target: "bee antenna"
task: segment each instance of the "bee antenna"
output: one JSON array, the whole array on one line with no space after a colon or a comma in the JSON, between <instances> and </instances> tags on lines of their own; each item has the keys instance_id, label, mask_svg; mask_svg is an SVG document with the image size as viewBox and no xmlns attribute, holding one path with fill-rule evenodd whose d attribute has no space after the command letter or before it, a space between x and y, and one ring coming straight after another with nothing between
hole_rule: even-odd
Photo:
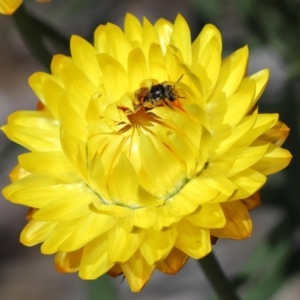
<instances>
[{"instance_id":1,"label":"bee antenna","mask_svg":"<svg viewBox=\"0 0 300 300\"><path fill-rule=\"evenodd\" d=\"M177 83L183 78L184 74L182 74L178 80L175 82Z\"/></svg>"}]
</instances>

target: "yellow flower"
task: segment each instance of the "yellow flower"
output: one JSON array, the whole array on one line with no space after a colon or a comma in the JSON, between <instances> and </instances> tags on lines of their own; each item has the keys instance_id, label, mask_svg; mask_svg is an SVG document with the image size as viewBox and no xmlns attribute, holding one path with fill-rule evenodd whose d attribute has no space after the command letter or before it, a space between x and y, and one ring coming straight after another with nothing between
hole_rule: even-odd
<instances>
[{"instance_id":1,"label":"yellow flower","mask_svg":"<svg viewBox=\"0 0 300 300\"><path fill-rule=\"evenodd\" d=\"M0 14L8 15L12 15L19 7L22 3L24 1L20 0L0 0Z\"/></svg>"},{"instance_id":2,"label":"yellow flower","mask_svg":"<svg viewBox=\"0 0 300 300\"><path fill-rule=\"evenodd\" d=\"M248 47L243 47L222 61L221 57L222 45L219 31L212 25L206 25L195 41L191 43L190 30L184 18L179 15L173 24L161 18L153 25L145 18L142 25L134 16L127 14L124 32L114 24L101 25L96 29L94 46L76 35L71 38L71 57L60 55L54 57L51 65L52 75L40 72L31 76L28 82L40 100L37 111L22 111L12 114L2 129L9 138L31 151L19 156L19 164L11 173L12 184L4 189L3 194L10 201L30 207L27 218L29 222L21 234L21 242L29 247L41 243L41 251L45 254L56 253L55 262L58 270L64 272L78 272L82 279L94 279L107 272L112 276L124 274L132 290L139 291L149 280L155 268L170 275L177 273L189 257L199 259L211 252L211 237L241 239L251 236L252 224L248 211L260 203L259 191L266 181L266 175L276 172L287 166L291 158L290 153L280 147L288 135L288 128L278 120L278 114L259 114L255 104L265 88L269 71L264 70L247 77Z\"/></svg>"}]
</instances>

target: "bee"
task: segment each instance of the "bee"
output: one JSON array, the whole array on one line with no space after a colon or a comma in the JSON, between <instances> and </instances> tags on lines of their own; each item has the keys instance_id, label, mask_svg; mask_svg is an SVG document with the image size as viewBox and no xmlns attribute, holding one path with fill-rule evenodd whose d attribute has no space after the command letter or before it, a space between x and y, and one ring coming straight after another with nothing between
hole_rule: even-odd
<instances>
[{"instance_id":1,"label":"bee","mask_svg":"<svg viewBox=\"0 0 300 300\"><path fill-rule=\"evenodd\" d=\"M179 82L181 79L183 75L179 78L179 79L173 86L165 83L165 82L153 85L150 89L148 87L144 87L140 89L135 92L135 99L137 99L139 103L135 108L135 110L137 110L142 106L144 107L146 111L158 106L166 106L170 108L172 108L169 102L173 102L180 98L185 98L179 96L175 88L175 84Z\"/></svg>"}]
</instances>

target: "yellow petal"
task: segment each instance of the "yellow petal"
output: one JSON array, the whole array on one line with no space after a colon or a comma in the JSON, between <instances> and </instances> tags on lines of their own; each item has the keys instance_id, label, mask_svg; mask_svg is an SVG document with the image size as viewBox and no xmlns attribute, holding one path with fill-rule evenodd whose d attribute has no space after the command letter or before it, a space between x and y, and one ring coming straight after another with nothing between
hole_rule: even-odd
<instances>
[{"instance_id":1,"label":"yellow petal","mask_svg":"<svg viewBox=\"0 0 300 300\"><path fill-rule=\"evenodd\" d=\"M187 220L193 224L200 227L207 228L220 228L224 226L226 222L226 220L221 207L220 204L216 203L213 203L209 204L205 204L201 206L193 213L187 217Z\"/></svg>"},{"instance_id":2,"label":"yellow petal","mask_svg":"<svg viewBox=\"0 0 300 300\"><path fill-rule=\"evenodd\" d=\"M205 169L199 177L205 184L214 189L219 191L220 193L217 197L223 196L225 201L231 197L236 192L237 188L237 187L234 183L221 173L218 173L210 169ZM220 202L220 198L217 198L212 201L214 202Z\"/></svg>"},{"instance_id":3,"label":"yellow petal","mask_svg":"<svg viewBox=\"0 0 300 300\"><path fill-rule=\"evenodd\" d=\"M135 209L132 211L132 221L134 226L142 228L147 228L151 227L155 223L157 216L157 208L155 207L151 208L147 207L143 208Z\"/></svg>"},{"instance_id":4,"label":"yellow petal","mask_svg":"<svg viewBox=\"0 0 300 300\"><path fill-rule=\"evenodd\" d=\"M198 37L194 42L192 46L193 58L192 71L200 78L201 82L204 86L203 89L209 98L217 81L219 75L221 63L221 59L222 43L220 33L213 25L210 24L205 26L201 32Z\"/></svg>"},{"instance_id":5,"label":"yellow petal","mask_svg":"<svg viewBox=\"0 0 300 300\"><path fill-rule=\"evenodd\" d=\"M148 57L149 49L152 43L153 44L158 44L159 42L158 36L153 25L144 17L143 22L142 36L142 40L141 49L142 49L145 56L146 57Z\"/></svg>"},{"instance_id":6,"label":"yellow petal","mask_svg":"<svg viewBox=\"0 0 300 300\"><path fill-rule=\"evenodd\" d=\"M173 24L166 20L161 18L162 19L157 20L154 25L159 37L160 45L162 49L164 54L166 53L167 49L167 45L169 45L173 28Z\"/></svg>"},{"instance_id":7,"label":"yellow petal","mask_svg":"<svg viewBox=\"0 0 300 300\"><path fill-rule=\"evenodd\" d=\"M57 222L47 221L41 221L31 220L24 228L21 233L20 238L20 242L25 245L28 246L33 246L42 242L47 239L47 238L51 233L55 226L56 226Z\"/></svg>"},{"instance_id":8,"label":"yellow petal","mask_svg":"<svg viewBox=\"0 0 300 300\"><path fill-rule=\"evenodd\" d=\"M49 79L47 79L43 82L42 87L42 91L44 102L49 110L56 120L59 120L58 110L57 107L57 103L62 99L63 95L63 89L58 83L53 80Z\"/></svg>"},{"instance_id":9,"label":"yellow petal","mask_svg":"<svg viewBox=\"0 0 300 300\"><path fill-rule=\"evenodd\" d=\"M255 96L254 96L251 107L254 107L257 101L260 97L265 89L267 82L269 78L269 71L267 68L256 73L244 78L241 83L239 88L241 88L245 85L250 81L254 81L256 86Z\"/></svg>"},{"instance_id":10,"label":"yellow petal","mask_svg":"<svg viewBox=\"0 0 300 300\"><path fill-rule=\"evenodd\" d=\"M130 288L132 292L139 292L143 287L149 280L155 268L155 266L154 265L150 266L145 260L142 255L138 250L132 257L129 261L121 265L122 270L129 284Z\"/></svg>"},{"instance_id":11,"label":"yellow petal","mask_svg":"<svg viewBox=\"0 0 300 300\"><path fill-rule=\"evenodd\" d=\"M12 140L22 145L28 149L32 151L52 151L61 150L61 148L59 140L58 125L48 113L39 111L39 112L20 111L12 114L8 119L8 125L6 125L1 128L8 137Z\"/></svg>"},{"instance_id":12,"label":"yellow petal","mask_svg":"<svg viewBox=\"0 0 300 300\"><path fill-rule=\"evenodd\" d=\"M73 251L82 247L86 245L95 238L101 235L109 230L117 221L116 219L110 216L92 213L87 217L83 217L78 220L76 225L66 240L61 244L60 243L59 249L63 251Z\"/></svg>"},{"instance_id":13,"label":"yellow petal","mask_svg":"<svg viewBox=\"0 0 300 300\"><path fill-rule=\"evenodd\" d=\"M249 237L252 231L252 222L247 209L240 201L234 201L230 202L221 204L223 211L227 221L225 226L223 228L210 230L211 234L214 236L221 238L243 239Z\"/></svg>"},{"instance_id":14,"label":"yellow petal","mask_svg":"<svg viewBox=\"0 0 300 300\"><path fill-rule=\"evenodd\" d=\"M148 264L151 265L155 264L157 261L165 259L169 254L174 245L175 241L177 237L177 233L176 229L172 228L167 230L162 231L158 231L151 229L147 229L145 233L144 237L139 249Z\"/></svg>"},{"instance_id":15,"label":"yellow petal","mask_svg":"<svg viewBox=\"0 0 300 300\"><path fill-rule=\"evenodd\" d=\"M189 66L191 65L192 58L191 43L191 35L189 27L187 23L183 17L179 14L176 18L174 25L172 34L171 39L171 44L177 47L180 51L183 57L184 61L185 64Z\"/></svg>"},{"instance_id":16,"label":"yellow petal","mask_svg":"<svg viewBox=\"0 0 300 300\"><path fill-rule=\"evenodd\" d=\"M288 166L292 158L292 157L291 153L287 150L276 146L272 144L270 144L269 148L267 151L266 155L252 167L254 169L262 173L262 174L267 175L275 173L283 169L287 166Z\"/></svg>"},{"instance_id":17,"label":"yellow petal","mask_svg":"<svg viewBox=\"0 0 300 300\"><path fill-rule=\"evenodd\" d=\"M249 81L247 85L246 83L242 88L238 88L238 89L234 94L227 98L227 110L223 118L223 123L228 124L233 127L237 125L240 121L246 114L249 109L253 99L255 95L256 87L255 89L255 84L253 81Z\"/></svg>"},{"instance_id":18,"label":"yellow petal","mask_svg":"<svg viewBox=\"0 0 300 300\"><path fill-rule=\"evenodd\" d=\"M238 187L238 189L236 193L231 199L232 200L239 199L243 199L248 197L253 194L257 191L265 184L266 180L266 176L250 168L249 168L230 178L231 181L235 183Z\"/></svg>"},{"instance_id":19,"label":"yellow petal","mask_svg":"<svg viewBox=\"0 0 300 300\"><path fill-rule=\"evenodd\" d=\"M174 275L175 274L184 266L187 261L188 257L187 255L178 249L177 248L173 248L169 255L163 260L158 262L156 265L156 269L166 274Z\"/></svg>"},{"instance_id":20,"label":"yellow petal","mask_svg":"<svg viewBox=\"0 0 300 300\"><path fill-rule=\"evenodd\" d=\"M31 88L34 92L39 100L44 104L48 103L47 102L43 93L43 86L45 82L49 80L53 82L53 86L57 85L58 86L54 88L59 90L59 87L63 88L64 86L62 81L61 78L42 72L39 72L35 73L29 77L28 82ZM55 56L53 59L55 71L59 73L60 75L60 69L66 64L65 60L63 59L66 57L59 56ZM53 98L55 99L50 99L49 108L49 109L54 111L54 113L56 113L54 109L52 109L53 105L56 108L57 98ZM70 57L67 63L71 63ZM51 92L53 91L49 91L48 96ZM56 92L55 94L60 94ZM47 87L45 90L47 91Z\"/></svg>"},{"instance_id":21,"label":"yellow petal","mask_svg":"<svg viewBox=\"0 0 300 300\"><path fill-rule=\"evenodd\" d=\"M74 219L76 220L68 221L59 221L48 236L45 239L41 247L41 252L44 254L53 254L59 251L60 249L60 245L69 237L76 226L78 219ZM68 249L72 251L76 249Z\"/></svg>"},{"instance_id":22,"label":"yellow petal","mask_svg":"<svg viewBox=\"0 0 300 300\"><path fill-rule=\"evenodd\" d=\"M77 188L73 183L67 184L53 178L46 177L38 175L33 175L31 174L18 181L14 182L3 189L3 193L4 197L15 203L26 205L31 207L40 208L48 204L56 199L73 190Z\"/></svg>"},{"instance_id":23,"label":"yellow petal","mask_svg":"<svg viewBox=\"0 0 300 300\"><path fill-rule=\"evenodd\" d=\"M102 275L112 268L113 263L109 262L107 254L108 247L107 242L107 235L102 235L89 243L84 247L81 264L80 265L79 276L83 279L95 279Z\"/></svg>"},{"instance_id":24,"label":"yellow petal","mask_svg":"<svg viewBox=\"0 0 300 300\"><path fill-rule=\"evenodd\" d=\"M125 17L124 26L124 32L127 38L131 43L133 47L137 47L141 45L142 37L142 27L138 19L133 15L129 13L127 13Z\"/></svg>"},{"instance_id":25,"label":"yellow petal","mask_svg":"<svg viewBox=\"0 0 300 300\"><path fill-rule=\"evenodd\" d=\"M261 199L260 192L258 191L249 197L245 199L241 200L241 201L245 206L248 210L251 210L256 207L260 205L261 203Z\"/></svg>"},{"instance_id":26,"label":"yellow petal","mask_svg":"<svg viewBox=\"0 0 300 300\"><path fill-rule=\"evenodd\" d=\"M0 14L8 15L12 15L18 8L22 3L24 1L20 0L1 0L0 5Z\"/></svg>"},{"instance_id":27,"label":"yellow petal","mask_svg":"<svg viewBox=\"0 0 300 300\"><path fill-rule=\"evenodd\" d=\"M281 146L285 141L288 136L290 130L285 124L280 121L278 121L275 125L259 137L259 139L274 143L277 146Z\"/></svg>"},{"instance_id":28,"label":"yellow petal","mask_svg":"<svg viewBox=\"0 0 300 300\"><path fill-rule=\"evenodd\" d=\"M28 171L27 173L19 164L15 166L9 174L9 177L12 182L15 182L27 176L28 175L29 175Z\"/></svg>"},{"instance_id":29,"label":"yellow petal","mask_svg":"<svg viewBox=\"0 0 300 300\"><path fill-rule=\"evenodd\" d=\"M276 114L258 114L257 117L256 121L253 127L249 133L240 138L236 144L236 146L248 145L261 135L266 131L271 128L277 123L278 119L278 115Z\"/></svg>"},{"instance_id":30,"label":"yellow petal","mask_svg":"<svg viewBox=\"0 0 300 300\"><path fill-rule=\"evenodd\" d=\"M261 120L260 116L256 111L253 115L244 118L242 122L237 126L233 128L227 125L227 129L215 135L215 143L211 146L216 149L212 155L220 156L228 151L232 145L236 144L237 146L241 146L247 143L248 145L256 138L255 134L259 131L254 129L254 128L259 126L259 121ZM273 121L273 117L272 120L269 119L265 126L271 126Z\"/></svg>"},{"instance_id":31,"label":"yellow petal","mask_svg":"<svg viewBox=\"0 0 300 300\"><path fill-rule=\"evenodd\" d=\"M57 152L51 151L53 152L37 152L27 153L19 156L18 158L21 165L27 172L34 173L55 178L61 180L69 182L74 182L80 180L80 177L76 174L76 170L74 168L67 159L65 155L61 152L55 151Z\"/></svg>"},{"instance_id":32,"label":"yellow petal","mask_svg":"<svg viewBox=\"0 0 300 300\"><path fill-rule=\"evenodd\" d=\"M112 56L122 63L122 64L126 69L127 59L129 54L132 49L132 47L130 43L125 35L119 27L113 24L109 23L108 23L105 29L106 33L106 44L109 45L106 50L105 52ZM99 53L104 52L103 50Z\"/></svg>"},{"instance_id":33,"label":"yellow petal","mask_svg":"<svg viewBox=\"0 0 300 300\"><path fill-rule=\"evenodd\" d=\"M108 257L109 261L114 263L117 262L125 262L129 260L139 247L144 235L144 230L140 230L132 227L132 223L130 218L124 218L119 220L117 224L109 230L108 235Z\"/></svg>"},{"instance_id":34,"label":"yellow petal","mask_svg":"<svg viewBox=\"0 0 300 300\"><path fill-rule=\"evenodd\" d=\"M119 61L108 55L103 53L97 55L97 61L103 75L102 81L105 87L106 97L112 102L116 102L124 93L127 89L128 85L128 77L126 72L124 68ZM115 78L112 82L111 78ZM116 86L118 87L116 90Z\"/></svg>"},{"instance_id":35,"label":"yellow petal","mask_svg":"<svg viewBox=\"0 0 300 300\"><path fill-rule=\"evenodd\" d=\"M172 200L166 202L165 205L158 206L156 209L157 211L157 215L156 220L153 226L153 229L157 231L162 230L163 230L170 227L174 224L178 222L181 218L180 216L173 214L171 209L173 206L173 202Z\"/></svg>"},{"instance_id":36,"label":"yellow petal","mask_svg":"<svg viewBox=\"0 0 300 300\"><path fill-rule=\"evenodd\" d=\"M141 178L140 182L146 190L157 196L158 198L167 196L175 192L180 187L186 176L186 171L183 165L166 146L151 135L146 133L141 133L140 138L140 143L141 159L143 162L143 171L139 174ZM168 172L155 172L159 169L166 170L173 170ZM157 174L154 177L153 174Z\"/></svg>"},{"instance_id":37,"label":"yellow petal","mask_svg":"<svg viewBox=\"0 0 300 300\"><path fill-rule=\"evenodd\" d=\"M112 277L114 278L122 274L123 273L121 268L119 264L115 264L110 270L108 270L107 274Z\"/></svg>"},{"instance_id":38,"label":"yellow petal","mask_svg":"<svg viewBox=\"0 0 300 300\"><path fill-rule=\"evenodd\" d=\"M65 273L71 273L76 272L79 268L80 263L82 255L82 248L78 250L73 252L65 253L67 252L58 252L55 256L55 267L58 272Z\"/></svg>"},{"instance_id":39,"label":"yellow petal","mask_svg":"<svg viewBox=\"0 0 300 300\"><path fill-rule=\"evenodd\" d=\"M253 166L254 165L264 157L269 147L269 145L264 143L263 144L253 145L253 147L249 147L244 150L240 156L236 157L231 167L231 170L228 171L226 175L230 177L236 174Z\"/></svg>"},{"instance_id":40,"label":"yellow petal","mask_svg":"<svg viewBox=\"0 0 300 300\"><path fill-rule=\"evenodd\" d=\"M41 208L33 217L37 220L72 220L82 216L89 213L88 205L93 201L96 196L90 189L84 185L80 184L74 184L72 189L67 193L63 194L62 196Z\"/></svg>"},{"instance_id":41,"label":"yellow petal","mask_svg":"<svg viewBox=\"0 0 300 300\"><path fill-rule=\"evenodd\" d=\"M128 60L128 75L129 83L128 90L132 92L134 92L140 88L140 85L142 81L149 78L149 74L145 56L141 49L139 48L135 48L129 53Z\"/></svg>"},{"instance_id":42,"label":"yellow petal","mask_svg":"<svg viewBox=\"0 0 300 300\"><path fill-rule=\"evenodd\" d=\"M93 46L86 41L80 37L74 35L71 39L70 45L72 58L75 65L80 69L86 74L87 74L91 82L96 85L100 84L101 74L97 62L96 54L97 54Z\"/></svg>"},{"instance_id":43,"label":"yellow petal","mask_svg":"<svg viewBox=\"0 0 300 300\"><path fill-rule=\"evenodd\" d=\"M238 50L222 61L219 77L214 91L212 95L211 94L211 99L216 99L231 96L235 91L241 82L245 74L247 68L248 62L248 47L246 46Z\"/></svg>"},{"instance_id":44,"label":"yellow petal","mask_svg":"<svg viewBox=\"0 0 300 300\"><path fill-rule=\"evenodd\" d=\"M134 206L134 204L138 202L137 196L138 196L137 192L138 188L138 177L130 162L125 155L121 154L119 160L114 167L110 175L107 180L108 190L110 198L114 203L121 203L121 202L125 203L129 206Z\"/></svg>"},{"instance_id":45,"label":"yellow petal","mask_svg":"<svg viewBox=\"0 0 300 300\"><path fill-rule=\"evenodd\" d=\"M149 59L148 57L149 65L149 71L151 74L155 74L155 78L160 82L166 81L169 77L167 69L165 65L165 63L161 47L157 44L151 44L149 50Z\"/></svg>"},{"instance_id":46,"label":"yellow petal","mask_svg":"<svg viewBox=\"0 0 300 300\"><path fill-rule=\"evenodd\" d=\"M195 259L199 259L208 254L211 250L211 246L209 230L200 228L201 227L196 226L189 222L183 219L176 227L178 233L178 237L174 246L189 256Z\"/></svg>"}]
</instances>

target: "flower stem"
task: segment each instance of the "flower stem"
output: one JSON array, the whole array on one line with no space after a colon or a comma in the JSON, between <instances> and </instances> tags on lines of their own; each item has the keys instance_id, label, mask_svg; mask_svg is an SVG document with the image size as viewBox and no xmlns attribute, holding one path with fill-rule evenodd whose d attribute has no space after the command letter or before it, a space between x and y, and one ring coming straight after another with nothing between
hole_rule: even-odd
<instances>
[{"instance_id":1,"label":"flower stem","mask_svg":"<svg viewBox=\"0 0 300 300\"><path fill-rule=\"evenodd\" d=\"M205 257L199 260L198 261L207 278L214 289L217 295L219 296L220 300L240 300L240 299L237 295L231 283L225 275L220 266L213 253L212 252Z\"/></svg>"},{"instance_id":2,"label":"flower stem","mask_svg":"<svg viewBox=\"0 0 300 300\"><path fill-rule=\"evenodd\" d=\"M16 11L12 16L19 31L24 41L32 54L36 58L48 69L49 69L50 64L52 56L45 46L43 42L43 37L41 33L38 29L39 27L34 19L27 12L23 3Z\"/></svg>"}]
</instances>

